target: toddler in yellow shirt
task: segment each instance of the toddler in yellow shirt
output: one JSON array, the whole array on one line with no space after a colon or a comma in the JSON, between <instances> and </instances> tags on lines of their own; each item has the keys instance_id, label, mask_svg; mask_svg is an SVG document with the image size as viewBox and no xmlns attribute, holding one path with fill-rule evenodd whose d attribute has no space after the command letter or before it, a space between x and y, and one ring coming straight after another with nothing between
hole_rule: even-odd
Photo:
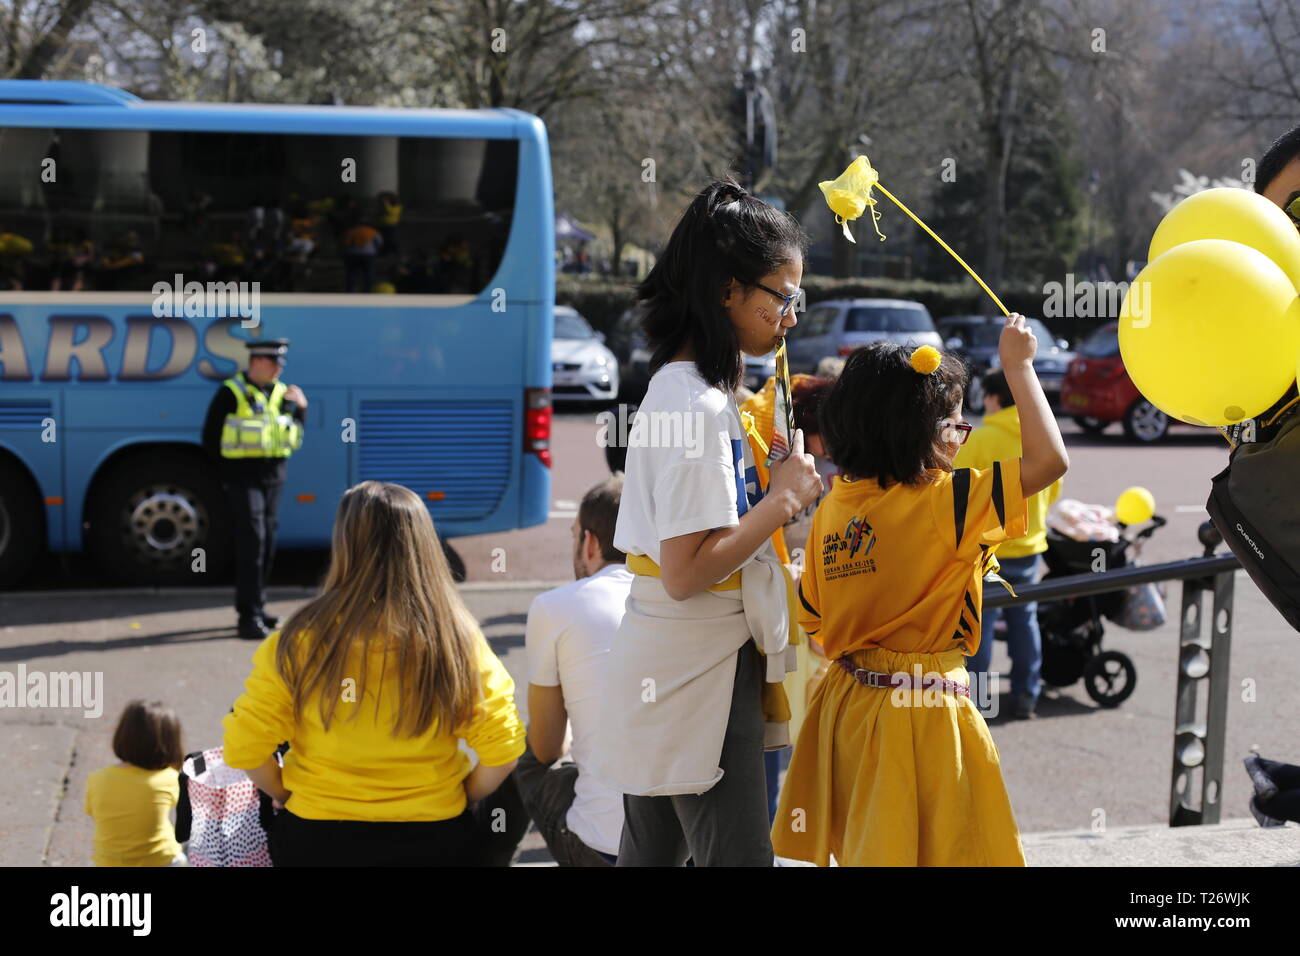
<instances>
[{"instance_id":1,"label":"toddler in yellow shirt","mask_svg":"<svg viewBox=\"0 0 1300 956\"><path fill-rule=\"evenodd\" d=\"M168 814L178 803L180 781L179 772L183 756L180 722L173 711L158 701L132 700L120 717L113 739L113 752L122 762L93 772L87 780L84 809L95 821L93 860L97 867L155 867L187 865Z\"/></svg>"}]
</instances>

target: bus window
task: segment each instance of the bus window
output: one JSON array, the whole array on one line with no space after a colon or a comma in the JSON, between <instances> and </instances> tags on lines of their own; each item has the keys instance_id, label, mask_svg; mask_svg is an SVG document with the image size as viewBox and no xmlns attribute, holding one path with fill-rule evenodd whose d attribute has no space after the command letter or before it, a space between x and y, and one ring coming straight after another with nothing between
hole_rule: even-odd
<instances>
[{"instance_id":1,"label":"bus window","mask_svg":"<svg viewBox=\"0 0 1300 956\"><path fill-rule=\"evenodd\" d=\"M31 162L53 161L60 174L37 189L0 193L0 234L5 235L5 289L80 291L147 291L179 274L202 280L259 282L262 292L433 294L479 294L501 264L514 213L520 147L517 140L418 137L83 129L3 129L0 143L12 143Z\"/></svg>"}]
</instances>

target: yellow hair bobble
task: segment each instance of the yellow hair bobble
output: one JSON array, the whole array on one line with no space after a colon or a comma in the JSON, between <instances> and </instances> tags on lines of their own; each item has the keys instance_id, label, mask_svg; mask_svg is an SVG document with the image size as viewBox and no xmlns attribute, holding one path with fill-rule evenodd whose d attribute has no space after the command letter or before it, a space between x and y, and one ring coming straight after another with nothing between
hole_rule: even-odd
<instances>
[{"instance_id":1,"label":"yellow hair bobble","mask_svg":"<svg viewBox=\"0 0 1300 956\"><path fill-rule=\"evenodd\" d=\"M928 375L934 372L941 365L942 357L938 350L931 346L925 345L914 350L911 354L909 360L912 368L919 373Z\"/></svg>"}]
</instances>

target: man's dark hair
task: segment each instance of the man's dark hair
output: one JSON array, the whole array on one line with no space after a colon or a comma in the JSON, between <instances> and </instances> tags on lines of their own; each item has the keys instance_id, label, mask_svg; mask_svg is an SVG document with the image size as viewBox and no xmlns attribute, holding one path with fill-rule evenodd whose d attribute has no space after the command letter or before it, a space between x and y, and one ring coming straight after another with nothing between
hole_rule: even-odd
<instances>
[{"instance_id":1,"label":"man's dark hair","mask_svg":"<svg viewBox=\"0 0 1300 956\"><path fill-rule=\"evenodd\" d=\"M115 755L124 762L147 770L161 770L168 767L179 768L184 758L179 720L173 710L161 702L137 699L129 702L121 715L113 737L112 748Z\"/></svg>"},{"instance_id":2,"label":"man's dark hair","mask_svg":"<svg viewBox=\"0 0 1300 956\"><path fill-rule=\"evenodd\" d=\"M655 265L637 289L638 299L646 303L642 324L652 349L649 368L652 375L686 344L692 344L699 373L710 385L731 392L741 383L743 368L737 337L722 303L724 288L732 277L747 287L805 252L808 237L788 214L753 196L730 178L712 182L690 202Z\"/></svg>"},{"instance_id":3,"label":"man's dark hair","mask_svg":"<svg viewBox=\"0 0 1300 956\"><path fill-rule=\"evenodd\" d=\"M623 486L623 475L621 471L589 489L584 496L580 505L577 518L580 531L591 531L599 543L602 559L607 562L623 562L626 554L614 547L613 542Z\"/></svg>"},{"instance_id":4,"label":"man's dark hair","mask_svg":"<svg viewBox=\"0 0 1300 956\"><path fill-rule=\"evenodd\" d=\"M982 377L981 382L985 395L993 395L997 397L1002 407L1007 408L1015 405L1015 400L1003 370L998 368L986 372Z\"/></svg>"},{"instance_id":5,"label":"man's dark hair","mask_svg":"<svg viewBox=\"0 0 1300 956\"><path fill-rule=\"evenodd\" d=\"M820 415L821 435L830 456L841 471L853 477L876 479L883 488L895 483L922 484L929 480L928 470L942 467L937 450L938 426L962 400L970 376L964 363L953 354L943 353L940 366L930 374L917 373L910 364L911 347L876 341L851 353L842 372L823 400Z\"/></svg>"},{"instance_id":6,"label":"man's dark hair","mask_svg":"<svg viewBox=\"0 0 1300 956\"><path fill-rule=\"evenodd\" d=\"M1270 146L1258 163L1254 186L1256 193L1262 193L1278 175L1284 167L1300 155L1300 124L1282 135Z\"/></svg>"}]
</instances>

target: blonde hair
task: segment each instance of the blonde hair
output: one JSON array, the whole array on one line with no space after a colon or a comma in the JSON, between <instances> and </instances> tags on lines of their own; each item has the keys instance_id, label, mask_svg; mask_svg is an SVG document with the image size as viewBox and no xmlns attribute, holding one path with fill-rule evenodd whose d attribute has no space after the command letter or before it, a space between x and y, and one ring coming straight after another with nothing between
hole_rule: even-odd
<instances>
[{"instance_id":1,"label":"blonde hair","mask_svg":"<svg viewBox=\"0 0 1300 956\"><path fill-rule=\"evenodd\" d=\"M469 720L479 695L477 663L478 625L459 596L430 515L419 497L403 486L368 480L348 490L340 502L333 531L330 563L321 594L291 616L281 634L275 663L292 694L295 719L300 719L307 702L317 696L322 722L329 729L345 678L357 679L356 700L364 700L370 649L378 643L384 650L380 684L391 665L397 672L397 719L390 735L421 736L435 723L448 730Z\"/></svg>"}]
</instances>

